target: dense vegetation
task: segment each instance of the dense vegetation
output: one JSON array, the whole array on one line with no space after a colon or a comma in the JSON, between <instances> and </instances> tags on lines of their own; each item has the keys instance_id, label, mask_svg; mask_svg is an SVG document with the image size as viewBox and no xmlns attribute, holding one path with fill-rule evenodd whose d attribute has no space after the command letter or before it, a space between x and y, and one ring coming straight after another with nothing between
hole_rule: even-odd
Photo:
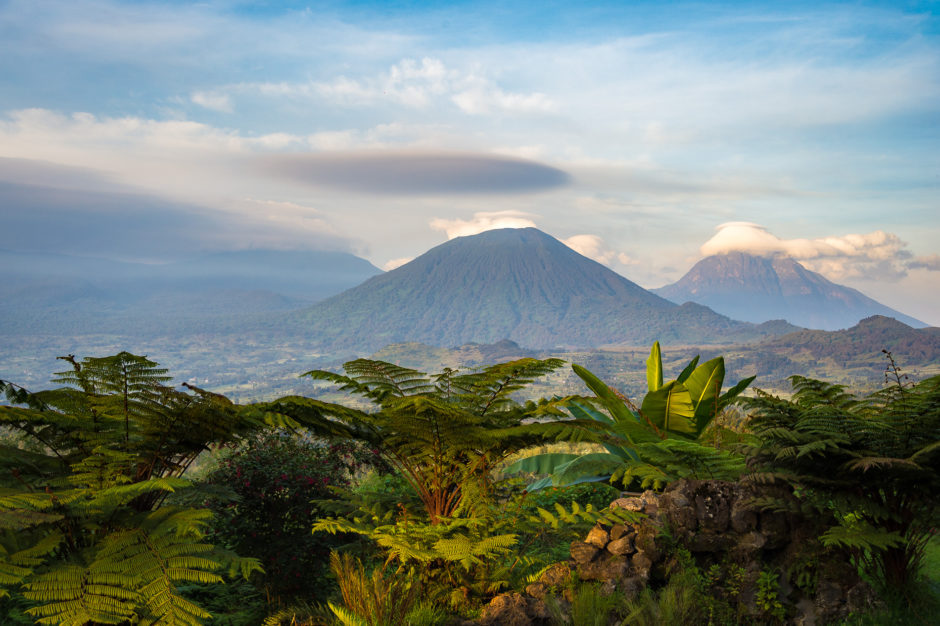
<instances>
[{"instance_id":1,"label":"dense vegetation","mask_svg":"<svg viewBox=\"0 0 940 626\"><path fill-rule=\"evenodd\" d=\"M442 624L479 616L482 607L501 592L521 591L569 554L569 545L597 524L638 524L641 513L607 506L625 488L664 487L686 477L737 479L760 490L758 505L812 521L821 547L847 557L883 598L882 605L850 617L850 624L893 618L907 624L937 607L937 597L922 574L936 567L935 533L940 491L940 376L911 383L897 370L883 391L857 397L839 385L793 376L794 393L784 398L761 392L734 408L750 378L725 391L723 359L693 360L668 382L657 344L647 360L646 394L635 402L581 366L574 369L588 389L581 394L522 401L520 393L560 371L562 360L525 358L466 371L445 369L436 375L382 361L360 359L346 363L343 374L319 369L306 373L313 384L349 394L342 403L299 395L243 406L187 384L179 391L156 363L125 352L106 358L63 358L70 367L56 376L59 389L34 392L0 380L9 405L0 407L0 594L0 610L10 624L202 624L211 617L219 624ZM745 573L732 564L705 570L679 544L664 538L672 563L669 574L631 596L571 580L544 598L549 623L734 623L742 617L729 608ZM752 623L783 623L794 610L777 599L782 575L765 567L759 578ZM810 588L825 572L808 569L797 582ZM550 473L537 490L525 488L534 471ZM529 471L523 480L507 470Z\"/></svg>"}]
</instances>

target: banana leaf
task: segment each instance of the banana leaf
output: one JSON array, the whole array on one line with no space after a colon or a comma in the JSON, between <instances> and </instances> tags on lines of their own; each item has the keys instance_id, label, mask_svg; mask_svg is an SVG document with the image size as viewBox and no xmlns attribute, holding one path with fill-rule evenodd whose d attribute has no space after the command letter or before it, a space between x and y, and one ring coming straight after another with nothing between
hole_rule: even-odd
<instances>
[{"instance_id":1,"label":"banana leaf","mask_svg":"<svg viewBox=\"0 0 940 626\"><path fill-rule=\"evenodd\" d=\"M695 369L684 383L689 391L694 411L695 432L696 436L701 434L718 413L719 409L719 398L725 374L724 361L722 357L717 357L704 363Z\"/></svg>"},{"instance_id":2,"label":"banana leaf","mask_svg":"<svg viewBox=\"0 0 940 626\"><path fill-rule=\"evenodd\" d=\"M688 390L683 384L671 381L655 391L648 392L641 406L641 412L652 423L667 434L674 433L694 437L696 432L695 423L695 410Z\"/></svg>"},{"instance_id":3,"label":"banana leaf","mask_svg":"<svg viewBox=\"0 0 940 626\"><path fill-rule=\"evenodd\" d=\"M663 384L663 376L660 345L657 340L652 347L650 355L646 362L647 368L646 373L647 377L648 389L650 392L655 391L661 388Z\"/></svg>"}]
</instances>

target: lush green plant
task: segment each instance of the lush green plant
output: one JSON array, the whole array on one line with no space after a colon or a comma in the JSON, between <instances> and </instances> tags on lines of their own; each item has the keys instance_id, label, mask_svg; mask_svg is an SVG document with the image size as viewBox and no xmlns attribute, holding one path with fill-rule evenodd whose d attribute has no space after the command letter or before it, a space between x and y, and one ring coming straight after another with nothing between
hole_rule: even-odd
<instances>
[{"instance_id":1,"label":"lush green plant","mask_svg":"<svg viewBox=\"0 0 940 626\"><path fill-rule=\"evenodd\" d=\"M385 567L375 567L369 575L361 562L347 554L332 552L330 556L330 565L339 584L343 600L342 606L330 602L329 607L344 626L397 626L405 623L406 618L422 597L423 589L419 579L399 572L387 572Z\"/></svg>"},{"instance_id":2,"label":"lush green plant","mask_svg":"<svg viewBox=\"0 0 940 626\"><path fill-rule=\"evenodd\" d=\"M627 602L625 610L626 616L620 624L634 626L658 626L668 624L719 624L709 616L707 604L702 602L702 596L698 588L700 582L694 575L687 573L677 573L657 592L648 587L644 589L632 600Z\"/></svg>"},{"instance_id":3,"label":"lush green plant","mask_svg":"<svg viewBox=\"0 0 940 626\"><path fill-rule=\"evenodd\" d=\"M784 619L786 613L783 605L779 598L779 573L769 569L765 569L760 574L757 581L757 592L755 598L755 603L757 607L765 616L778 622Z\"/></svg>"},{"instance_id":4,"label":"lush green plant","mask_svg":"<svg viewBox=\"0 0 940 626\"><path fill-rule=\"evenodd\" d=\"M505 473L527 472L551 475L530 485L529 490L588 481L618 481L628 484L636 477L643 486L660 486L679 477L736 478L744 469L743 458L731 452L702 444L704 433L715 418L753 381L753 377L742 380L725 393L721 393L725 373L723 357L717 357L699 365L699 357L695 357L674 380L664 383L660 347L656 341L647 362L648 391L639 407L584 368L574 364L573 370L597 396L591 402L581 399L571 399L566 406L571 415L584 424L581 437L601 443L607 451L587 454L551 453L524 458L504 469ZM607 412L598 411L596 404Z\"/></svg>"},{"instance_id":5,"label":"lush green plant","mask_svg":"<svg viewBox=\"0 0 940 626\"><path fill-rule=\"evenodd\" d=\"M340 385L340 389L366 398L375 404L377 410L370 413L342 405L294 396L254 406L259 410L327 437L358 440L374 448L413 487L432 525L489 498L492 487L491 470L505 457L525 447L554 439L559 431L557 425L527 422L545 408L530 402L523 405L513 400L513 393L562 365L559 359L525 359L491 366L464 375L448 368L434 376L381 361L360 359L344 364L346 375L320 370L306 372L306 376Z\"/></svg>"},{"instance_id":6,"label":"lush green plant","mask_svg":"<svg viewBox=\"0 0 940 626\"><path fill-rule=\"evenodd\" d=\"M317 501L338 498L335 487L348 488L352 476L370 466L374 456L370 451L351 442L327 443L309 440L284 431L261 434L220 459L218 467L206 476L205 484L227 491L224 497L210 498L209 505L215 516L212 525L212 538L242 555L257 558L265 568L265 574L256 576L270 604L278 605L294 599L325 600L331 588L327 563L330 551L341 543L343 539L309 532L313 522L326 512Z\"/></svg>"},{"instance_id":7,"label":"lush green plant","mask_svg":"<svg viewBox=\"0 0 940 626\"><path fill-rule=\"evenodd\" d=\"M621 491L607 484L600 483L579 483L571 485L541 489L537 491L520 494L519 501L521 505L527 513L535 513L538 508L551 509L557 503L565 505L575 502L582 506L591 505L596 509L606 508L610 503L620 497Z\"/></svg>"},{"instance_id":8,"label":"lush green plant","mask_svg":"<svg viewBox=\"0 0 940 626\"><path fill-rule=\"evenodd\" d=\"M190 387L190 394L165 386L167 372L148 359L124 352L110 357L78 360L71 356L63 357L72 367L54 379L67 387L32 393L12 383L0 381L0 386L13 406L0 406L0 422L38 444L27 448L0 443L0 564L0 593L22 586L22 595L34 604L26 611L41 623L123 623L200 624L209 614L178 591L184 584L221 582L217 571L226 559L246 574L259 566L252 560L229 560L203 540L209 511L164 504L168 494L190 485L180 476L209 443L230 441L259 427L259 423L240 414L226 398Z\"/></svg>"},{"instance_id":9,"label":"lush green plant","mask_svg":"<svg viewBox=\"0 0 940 626\"><path fill-rule=\"evenodd\" d=\"M841 386L796 376L790 378L794 388L793 398L783 399L763 393L747 402L752 414L750 426L761 442L750 450L755 481L780 488L776 495L760 500L765 506L805 513L822 523L822 544L847 550L870 575L890 588L901 589L915 581L929 539L935 534L940 496L940 376L912 385L903 384L900 376L886 389L862 398L849 394Z\"/></svg>"},{"instance_id":10,"label":"lush green plant","mask_svg":"<svg viewBox=\"0 0 940 626\"><path fill-rule=\"evenodd\" d=\"M620 593L615 591L608 593L603 592L600 585L596 583L579 582L572 585L569 592L571 599L566 608L558 598L551 594L545 596L545 603L551 618L552 623L558 626L608 626L621 610L625 604L625 597Z\"/></svg>"}]
</instances>

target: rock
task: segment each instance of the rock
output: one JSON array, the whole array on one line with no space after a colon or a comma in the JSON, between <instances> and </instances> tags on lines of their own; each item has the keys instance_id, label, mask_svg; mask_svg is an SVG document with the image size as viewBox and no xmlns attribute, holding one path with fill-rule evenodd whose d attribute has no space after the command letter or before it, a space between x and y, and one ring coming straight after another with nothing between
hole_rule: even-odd
<instances>
[{"instance_id":1,"label":"rock","mask_svg":"<svg viewBox=\"0 0 940 626\"><path fill-rule=\"evenodd\" d=\"M644 504L644 512L651 517L657 516L658 512L660 495L651 490L647 490L639 497Z\"/></svg>"},{"instance_id":2,"label":"rock","mask_svg":"<svg viewBox=\"0 0 940 626\"><path fill-rule=\"evenodd\" d=\"M631 536L627 535L612 541L606 546L607 551L615 555L629 555L636 551Z\"/></svg>"},{"instance_id":3,"label":"rock","mask_svg":"<svg viewBox=\"0 0 940 626\"><path fill-rule=\"evenodd\" d=\"M558 588L564 586L570 581L572 572L570 567L564 563L557 563L552 565L541 574L538 581L550 587Z\"/></svg>"},{"instance_id":4,"label":"rock","mask_svg":"<svg viewBox=\"0 0 940 626\"><path fill-rule=\"evenodd\" d=\"M608 556L583 565L578 568L578 572L580 580L618 580L624 577L629 570L630 566L626 558L614 555L608 555Z\"/></svg>"},{"instance_id":5,"label":"rock","mask_svg":"<svg viewBox=\"0 0 940 626\"><path fill-rule=\"evenodd\" d=\"M834 581L820 581L817 585L817 591L814 600L815 616L819 623L829 623L842 617L846 612L843 601L843 595L844 591L838 582Z\"/></svg>"},{"instance_id":6,"label":"rock","mask_svg":"<svg viewBox=\"0 0 940 626\"><path fill-rule=\"evenodd\" d=\"M871 610L877 604L877 598L875 592L869 584L863 581L860 581L849 589L845 594L846 602L846 609L848 613L862 613Z\"/></svg>"},{"instance_id":7,"label":"rock","mask_svg":"<svg viewBox=\"0 0 940 626\"><path fill-rule=\"evenodd\" d=\"M633 497L629 498L621 498L614 501L610 504L610 509L619 508L630 511L641 512L644 510L644 503L639 497Z\"/></svg>"},{"instance_id":8,"label":"rock","mask_svg":"<svg viewBox=\"0 0 940 626\"><path fill-rule=\"evenodd\" d=\"M740 536L733 550L735 556L738 561L756 557L758 552L766 545L767 541L766 537L758 531L751 531Z\"/></svg>"},{"instance_id":9,"label":"rock","mask_svg":"<svg viewBox=\"0 0 940 626\"><path fill-rule=\"evenodd\" d=\"M759 516L759 522L758 526L760 531L767 539L767 548L772 549L781 548L789 542L788 525L783 514L768 512L762 512Z\"/></svg>"},{"instance_id":10,"label":"rock","mask_svg":"<svg viewBox=\"0 0 940 626\"><path fill-rule=\"evenodd\" d=\"M547 568L538 578L538 582L542 583L550 587L560 587L565 585L570 581L572 572L571 567L566 563L555 563Z\"/></svg>"},{"instance_id":11,"label":"rock","mask_svg":"<svg viewBox=\"0 0 940 626\"><path fill-rule=\"evenodd\" d=\"M600 552L600 549L593 545L583 542L576 541L571 543L570 552L571 558L578 564L583 564L591 562Z\"/></svg>"},{"instance_id":12,"label":"rock","mask_svg":"<svg viewBox=\"0 0 940 626\"><path fill-rule=\"evenodd\" d=\"M688 544L688 548L692 553L707 552L712 553L726 551L735 547L736 543L736 539L733 535L703 532L699 532L692 536Z\"/></svg>"},{"instance_id":13,"label":"rock","mask_svg":"<svg viewBox=\"0 0 940 626\"><path fill-rule=\"evenodd\" d=\"M528 604L522 594L515 593L511 594L502 594L494 597L488 605L483 609L478 623L482 626L531 626L533 622L528 614Z\"/></svg>"},{"instance_id":14,"label":"rock","mask_svg":"<svg viewBox=\"0 0 940 626\"><path fill-rule=\"evenodd\" d=\"M631 563L636 575L645 581L649 579L650 570L653 564L653 560L645 552L637 552L631 560Z\"/></svg>"},{"instance_id":15,"label":"rock","mask_svg":"<svg viewBox=\"0 0 940 626\"><path fill-rule=\"evenodd\" d=\"M745 533L757 529L757 516L756 512L746 505L744 498L739 498L732 504L730 521L732 529L736 532L741 533Z\"/></svg>"},{"instance_id":16,"label":"rock","mask_svg":"<svg viewBox=\"0 0 940 626\"><path fill-rule=\"evenodd\" d=\"M526 595L539 599L544 598L549 592L549 586L541 582L536 582L530 584L525 587L525 591Z\"/></svg>"},{"instance_id":17,"label":"rock","mask_svg":"<svg viewBox=\"0 0 940 626\"><path fill-rule=\"evenodd\" d=\"M726 499L714 491L710 490L705 490L696 494L695 501L696 515L699 529L711 532L724 532L728 528L730 521L730 506Z\"/></svg>"},{"instance_id":18,"label":"rock","mask_svg":"<svg viewBox=\"0 0 940 626\"><path fill-rule=\"evenodd\" d=\"M652 524L645 524L640 527L634 540L635 549L638 551L643 551L650 559L654 561L659 559L661 554L657 540L660 529L656 526Z\"/></svg>"},{"instance_id":19,"label":"rock","mask_svg":"<svg viewBox=\"0 0 940 626\"><path fill-rule=\"evenodd\" d=\"M588 534L585 540L585 542L594 546L601 550L605 548L610 541L609 531L599 526L595 526Z\"/></svg>"},{"instance_id":20,"label":"rock","mask_svg":"<svg viewBox=\"0 0 940 626\"><path fill-rule=\"evenodd\" d=\"M611 541L617 540L624 536L634 532L632 527L622 524L615 524L610 530L609 535Z\"/></svg>"}]
</instances>

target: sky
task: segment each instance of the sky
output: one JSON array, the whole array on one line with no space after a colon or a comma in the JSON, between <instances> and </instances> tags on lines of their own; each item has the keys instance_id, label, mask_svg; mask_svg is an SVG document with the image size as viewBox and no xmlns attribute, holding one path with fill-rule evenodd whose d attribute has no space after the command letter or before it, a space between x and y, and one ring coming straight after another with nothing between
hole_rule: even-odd
<instances>
[{"instance_id":1,"label":"sky","mask_svg":"<svg viewBox=\"0 0 940 626\"><path fill-rule=\"evenodd\" d=\"M675 282L702 256L733 250L790 255L814 271L933 325L940 325L940 7L938 2L451 2L305 2L50 0L0 0L0 248L161 262L207 251L251 248L335 249L353 252L388 270L449 239L499 227L535 226L647 288Z\"/></svg>"}]
</instances>

